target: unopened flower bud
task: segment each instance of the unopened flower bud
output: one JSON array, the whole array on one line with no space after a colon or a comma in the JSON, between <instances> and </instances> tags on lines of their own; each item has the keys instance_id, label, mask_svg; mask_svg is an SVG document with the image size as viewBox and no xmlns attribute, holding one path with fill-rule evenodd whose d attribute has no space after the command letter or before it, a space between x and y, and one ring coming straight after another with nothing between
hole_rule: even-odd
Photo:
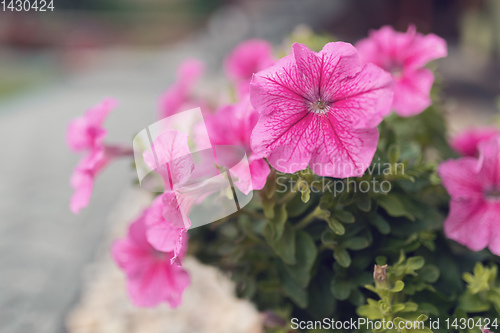
<instances>
[{"instance_id":1,"label":"unopened flower bud","mask_svg":"<svg viewBox=\"0 0 500 333\"><path fill-rule=\"evenodd\" d=\"M375 264L374 269L373 277L376 282L382 282L386 280L387 278L386 272L387 264L382 266Z\"/></svg>"}]
</instances>

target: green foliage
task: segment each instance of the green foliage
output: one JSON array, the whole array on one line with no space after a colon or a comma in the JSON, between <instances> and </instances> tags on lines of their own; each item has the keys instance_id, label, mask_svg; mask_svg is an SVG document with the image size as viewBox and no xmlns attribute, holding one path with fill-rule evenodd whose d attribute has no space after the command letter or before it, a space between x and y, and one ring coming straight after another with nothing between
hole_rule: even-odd
<instances>
[{"instance_id":1,"label":"green foliage","mask_svg":"<svg viewBox=\"0 0 500 333\"><path fill-rule=\"evenodd\" d=\"M489 268L484 267L481 263L477 263L472 274L467 272L462 275L467 284L467 288L466 290L459 299L459 305L462 310L469 313L479 313L488 311L493 307L500 316L500 286L497 280L497 274L498 268L496 265Z\"/></svg>"}]
</instances>

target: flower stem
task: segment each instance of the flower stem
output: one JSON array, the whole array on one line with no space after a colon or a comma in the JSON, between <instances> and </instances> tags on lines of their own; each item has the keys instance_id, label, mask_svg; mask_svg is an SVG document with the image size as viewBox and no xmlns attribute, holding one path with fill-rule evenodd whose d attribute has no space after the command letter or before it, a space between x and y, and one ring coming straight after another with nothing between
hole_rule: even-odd
<instances>
[{"instance_id":1,"label":"flower stem","mask_svg":"<svg viewBox=\"0 0 500 333\"><path fill-rule=\"evenodd\" d=\"M299 181L296 181L293 187L290 192L289 192L279 200L277 202L278 205L284 204L293 199L297 192L299 184Z\"/></svg>"},{"instance_id":2,"label":"flower stem","mask_svg":"<svg viewBox=\"0 0 500 333\"><path fill-rule=\"evenodd\" d=\"M105 145L105 150L108 155L115 157L130 156L134 156L134 152L133 149L129 148L129 147L118 144L109 144Z\"/></svg>"},{"instance_id":3,"label":"flower stem","mask_svg":"<svg viewBox=\"0 0 500 333\"><path fill-rule=\"evenodd\" d=\"M262 220L266 220L267 218L262 214L243 208L238 212L240 212L254 218Z\"/></svg>"},{"instance_id":4,"label":"flower stem","mask_svg":"<svg viewBox=\"0 0 500 333\"><path fill-rule=\"evenodd\" d=\"M303 229L317 217L321 211L320 207L318 206L310 213L296 224L294 226L295 229L298 230Z\"/></svg>"}]
</instances>

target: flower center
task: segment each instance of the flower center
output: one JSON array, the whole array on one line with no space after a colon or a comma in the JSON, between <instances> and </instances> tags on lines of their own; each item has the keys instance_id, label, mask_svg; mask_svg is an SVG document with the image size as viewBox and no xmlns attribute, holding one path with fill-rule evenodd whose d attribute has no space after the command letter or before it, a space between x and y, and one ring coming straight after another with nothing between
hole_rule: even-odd
<instances>
[{"instance_id":1,"label":"flower center","mask_svg":"<svg viewBox=\"0 0 500 333\"><path fill-rule=\"evenodd\" d=\"M399 63L401 62L395 61L393 60L388 63L386 67L386 70L390 72L394 78L398 78L402 75L403 71L403 64Z\"/></svg>"},{"instance_id":2,"label":"flower center","mask_svg":"<svg viewBox=\"0 0 500 333\"><path fill-rule=\"evenodd\" d=\"M491 190L484 191L484 196L486 200L493 201L500 201L500 190L496 188L492 188L494 189L489 189Z\"/></svg>"},{"instance_id":3,"label":"flower center","mask_svg":"<svg viewBox=\"0 0 500 333\"><path fill-rule=\"evenodd\" d=\"M317 114L326 114L328 111L330 107L330 103L326 101L319 100L316 102L311 102L308 107L308 111Z\"/></svg>"},{"instance_id":4,"label":"flower center","mask_svg":"<svg viewBox=\"0 0 500 333\"><path fill-rule=\"evenodd\" d=\"M151 250L153 257L154 257L159 260L165 260L166 258L167 257L165 252L162 252L155 249L151 249Z\"/></svg>"}]
</instances>

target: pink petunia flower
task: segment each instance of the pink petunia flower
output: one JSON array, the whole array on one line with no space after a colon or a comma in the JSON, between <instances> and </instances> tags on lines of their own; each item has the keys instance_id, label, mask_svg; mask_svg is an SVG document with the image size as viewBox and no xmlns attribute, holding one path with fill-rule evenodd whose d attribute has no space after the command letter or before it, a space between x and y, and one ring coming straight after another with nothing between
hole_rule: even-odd
<instances>
[{"instance_id":1,"label":"pink petunia flower","mask_svg":"<svg viewBox=\"0 0 500 333\"><path fill-rule=\"evenodd\" d=\"M373 63L392 73L395 82L394 91L394 98L392 107L397 114L404 117L412 116L421 112L431 105L430 91L435 78L431 70L423 67L429 62L446 56L447 52L446 42L441 38L433 34L424 35L416 32L415 25L410 25L406 33L398 32L388 25L376 31L371 31L369 37L358 42L356 46L364 63Z\"/></svg>"},{"instance_id":2,"label":"pink petunia flower","mask_svg":"<svg viewBox=\"0 0 500 333\"><path fill-rule=\"evenodd\" d=\"M336 42L326 44L320 52L316 53L297 43L292 46L293 53L283 58L275 65L254 75L251 85L251 102L261 116L251 135L252 150L259 157L266 157L271 165L279 171L290 173L305 169L309 165L317 175L343 178L362 175L372 160L378 141L378 131L376 127L390 110L392 99L392 79L391 75L373 64L362 66L356 49L349 43Z\"/></svg>"},{"instance_id":3,"label":"pink petunia flower","mask_svg":"<svg viewBox=\"0 0 500 333\"><path fill-rule=\"evenodd\" d=\"M450 140L450 144L452 148L462 155L467 156L477 156L478 152L478 145L482 142L487 141L493 137L500 135L500 130L496 128L490 127L484 127L480 128L469 129L464 131L454 137Z\"/></svg>"},{"instance_id":4,"label":"pink petunia flower","mask_svg":"<svg viewBox=\"0 0 500 333\"><path fill-rule=\"evenodd\" d=\"M145 220L147 215L150 214L150 210L146 210L137 220L130 225L128 235L124 238L115 242L112 248L112 254L115 261L121 269L125 272L127 280L127 287L130 298L136 306L147 307L153 307L158 305L163 302L167 303L172 307L177 307L181 302L183 292L190 283L190 279L188 274L181 266L170 263L174 255L173 251L163 252L152 247L148 242L146 238L146 229ZM186 238L184 238L178 257L179 261L184 257L186 248Z\"/></svg>"},{"instance_id":5,"label":"pink petunia flower","mask_svg":"<svg viewBox=\"0 0 500 333\"><path fill-rule=\"evenodd\" d=\"M75 169L70 179L70 183L74 191L70 201L70 209L74 214L78 214L82 208L88 206L92 192L94 180L97 175L109 162L111 158L105 153L105 148L101 147L93 150L81 160Z\"/></svg>"},{"instance_id":6,"label":"pink petunia flower","mask_svg":"<svg viewBox=\"0 0 500 333\"><path fill-rule=\"evenodd\" d=\"M73 194L70 201L70 208L73 213L77 214L88 205L92 194L93 184L96 177L111 161L119 157L131 155L133 153L130 149L117 145L102 145L91 150L83 157L75 168L70 179L70 184L74 190Z\"/></svg>"},{"instance_id":7,"label":"pink petunia flower","mask_svg":"<svg viewBox=\"0 0 500 333\"><path fill-rule=\"evenodd\" d=\"M226 74L236 85L239 96L243 96L249 92L249 84L252 78L253 74L258 72L271 66L276 62L272 54L272 46L268 41L257 39L251 39L238 44L226 58L224 62L224 66Z\"/></svg>"},{"instance_id":8,"label":"pink petunia flower","mask_svg":"<svg viewBox=\"0 0 500 333\"><path fill-rule=\"evenodd\" d=\"M457 160L448 160L440 165L438 171L451 198L449 215L444 223L444 230L447 237L456 241L474 251L479 251L487 247L496 255L500 255L500 225L497 220L500 213L500 135L479 144L479 158L469 157L464 157Z\"/></svg>"},{"instance_id":9,"label":"pink petunia flower","mask_svg":"<svg viewBox=\"0 0 500 333\"><path fill-rule=\"evenodd\" d=\"M71 121L68 126L67 130L66 141L71 150L78 152L85 150L89 150L100 146L106 134L106 131L103 127L103 123L107 116L118 103L114 98L105 98L102 102L90 109L82 116Z\"/></svg>"},{"instance_id":10,"label":"pink petunia flower","mask_svg":"<svg viewBox=\"0 0 500 333\"><path fill-rule=\"evenodd\" d=\"M236 170L236 176L240 178L236 184L243 193L248 194L252 189L259 190L263 188L265 184L270 171L269 167L265 160L252 155L250 141L251 133L259 118L259 114L252 106L248 95L236 104L224 106L217 111L218 112L206 120L206 125L212 145L235 145L244 148L249 158L249 165L251 178L247 177L246 170Z\"/></svg>"},{"instance_id":11,"label":"pink petunia flower","mask_svg":"<svg viewBox=\"0 0 500 333\"><path fill-rule=\"evenodd\" d=\"M153 247L164 252L174 252L176 256L179 252L183 237L190 225L190 221L187 215L191 205L187 205L186 200L181 200L178 191L190 178L194 170L195 165L190 152L188 144L188 135L177 130L168 130L160 134L155 140L152 146L152 150L144 152L144 160L149 167L155 170L163 180L165 192L157 197L150 208L150 212L145 220L147 228L146 237Z\"/></svg>"},{"instance_id":12,"label":"pink petunia flower","mask_svg":"<svg viewBox=\"0 0 500 333\"><path fill-rule=\"evenodd\" d=\"M204 73L204 63L196 59L187 59L182 62L177 72L177 80L171 87L167 89L161 97L159 103L160 105L158 117L161 119L183 111L183 106L187 109L198 106L191 96L193 87Z\"/></svg>"}]
</instances>

